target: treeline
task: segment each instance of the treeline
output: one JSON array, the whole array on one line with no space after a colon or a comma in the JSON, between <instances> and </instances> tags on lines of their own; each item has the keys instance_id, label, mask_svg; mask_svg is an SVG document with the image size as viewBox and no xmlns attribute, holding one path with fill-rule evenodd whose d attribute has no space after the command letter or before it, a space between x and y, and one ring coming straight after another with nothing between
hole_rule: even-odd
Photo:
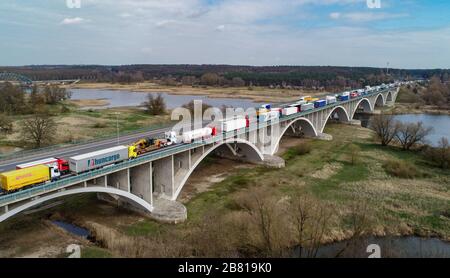
<instances>
[{"instance_id":1,"label":"treeline","mask_svg":"<svg viewBox=\"0 0 450 278\"><path fill-rule=\"evenodd\" d=\"M14 72L28 76L33 80L52 80L79 79L89 82L133 83L147 81L156 81L166 85L196 85L219 86L267 86L289 88L289 87L322 88L330 89L348 87L357 87L389 82L398 79L404 80L413 79L427 79L437 75L443 83L449 81L450 70L414 70L392 69L386 75L386 69L363 67L304 66L265 66L261 67L249 66L219 65L137 65L109 66L91 65L89 66L38 66L16 67L2 67L0 71Z\"/></svg>"},{"instance_id":2,"label":"treeline","mask_svg":"<svg viewBox=\"0 0 450 278\"><path fill-rule=\"evenodd\" d=\"M441 109L450 109L450 82L443 81L439 76L435 76L430 79L430 81L423 85L417 84L413 85L409 85L401 88L397 101L405 103L411 103L417 106L430 105L435 106Z\"/></svg>"},{"instance_id":3,"label":"treeline","mask_svg":"<svg viewBox=\"0 0 450 278\"><path fill-rule=\"evenodd\" d=\"M29 94L22 87L13 85L12 83L7 82L0 85L0 114L13 115L33 113L36 108L46 104L51 105L56 104L71 97L71 93L64 88L61 88L56 85L50 85L43 87L34 86Z\"/></svg>"}]
</instances>

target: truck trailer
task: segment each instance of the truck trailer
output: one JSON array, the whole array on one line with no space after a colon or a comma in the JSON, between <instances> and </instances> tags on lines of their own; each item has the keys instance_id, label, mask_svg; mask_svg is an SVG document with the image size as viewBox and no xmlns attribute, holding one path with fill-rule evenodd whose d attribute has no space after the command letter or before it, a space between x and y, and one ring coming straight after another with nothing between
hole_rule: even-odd
<instances>
[{"instance_id":1,"label":"truck trailer","mask_svg":"<svg viewBox=\"0 0 450 278\"><path fill-rule=\"evenodd\" d=\"M129 150L133 147L123 146L119 146L115 147L93 152L84 154L76 156L69 158L69 165L70 171L77 174L96 169L125 160L129 159L131 150Z\"/></svg>"},{"instance_id":2,"label":"truck trailer","mask_svg":"<svg viewBox=\"0 0 450 278\"><path fill-rule=\"evenodd\" d=\"M35 166L3 173L0 174L0 184L2 189L7 192L14 191L24 188L29 186L36 185L50 181L60 179L59 170L51 168L45 165L38 165Z\"/></svg>"},{"instance_id":3,"label":"truck trailer","mask_svg":"<svg viewBox=\"0 0 450 278\"><path fill-rule=\"evenodd\" d=\"M68 161L63 159L57 158L46 158L48 159L44 159L27 163L21 164L16 166L16 170L17 168L18 170L32 167L40 165L45 165L53 168L58 169L61 174L65 174L69 172L69 165Z\"/></svg>"}]
</instances>

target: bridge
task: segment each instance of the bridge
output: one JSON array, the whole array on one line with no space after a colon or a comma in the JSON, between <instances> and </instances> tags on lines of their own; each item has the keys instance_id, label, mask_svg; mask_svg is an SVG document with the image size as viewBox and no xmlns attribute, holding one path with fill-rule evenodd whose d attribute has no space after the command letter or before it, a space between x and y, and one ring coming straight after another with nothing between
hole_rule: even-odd
<instances>
[{"instance_id":1,"label":"bridge","mask_svg":"<svg viewBox=\"0 0 450 278\"><path fill-rule=\"evenodd\" d=\"M72 85L77 83L81 80L79 79L55 80L44 80L34 81L30 78L24 75L8 72L0 72L0 83L3 82L7 82L16 83L25 86L30 86L34 84L40 85L42 84L46 85L47 84L61 84L63 85L68 84L72 84Z\"/></svg>"},{"instance_id":2,"label":"bridge","mask_svg":"<svg viewBox=\"0 0 450 278\"><path fill-rule=\"evenodd\" d=\"M208 156L212 154L242 161L265 165L269 167L284 167L284 161L275 155L284 136L304 136L332 140L331 136L323 133L326 125L332 118L342 123L353 124L355 114L359 111L371 113L378 107L395 104L399 88L391 88L379 92L375 92L346 101L342 101L309 111L300 112L293 115L282 117L276 122L271 122L252 124L247 128L187 144L180 144L154 151L140 157L107 167L13 193L0 196L0 222L33 207L40 205L53 199L71 195L87 193L97 193L99 198L146 214L158 220L173 222L183 221L187 216L186 208L176 201L185 184L200 163Z\"/></svg>"}]
</instances>

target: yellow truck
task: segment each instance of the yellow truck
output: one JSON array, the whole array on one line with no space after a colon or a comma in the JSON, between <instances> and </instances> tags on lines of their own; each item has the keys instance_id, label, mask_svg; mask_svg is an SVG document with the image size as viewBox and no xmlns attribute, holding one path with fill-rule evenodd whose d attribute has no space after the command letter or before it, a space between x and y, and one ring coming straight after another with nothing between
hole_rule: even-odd
<instances>
[{"instance_id":1,"label":"yellow truck","mask_svg":"<svg viewBox=\"0 0 450 278\"><path fill-rule=\"evenodd\" d=\"M54 169L44 165L40 165L32 167L3 173L0 174L0 184L2 189L7 192L12 191L18 190L28 186L43 183L57 178L59 173L54 173L58 169Z\"/></svg>"}]
</instances>

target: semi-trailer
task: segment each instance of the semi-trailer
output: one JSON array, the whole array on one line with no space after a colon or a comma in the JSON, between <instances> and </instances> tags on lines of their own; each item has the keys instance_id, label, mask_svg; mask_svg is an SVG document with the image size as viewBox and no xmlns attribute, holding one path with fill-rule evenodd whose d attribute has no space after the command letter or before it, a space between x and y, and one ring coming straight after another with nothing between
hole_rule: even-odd
<instances>
[{"instance_id":1,"label":"semi-trailer","mask_svg":"<svg viewBox=\"0 0 450 278\"><path fill-rule=\"evenodd\" d=\"M282 114L283 116L287 116L292 115L298 113L298 111L299 111L297 106L292 106L294 107L286 107L282 109Z\"/></svg>"},{"instance_id":2,"label":"semi-trailer","mask_svg":"<svg viewBox=\"0 0 450 278\"><path fill-rule=\"evenodd\" d=\"M41 184L50 181L58 180L60 176L59 171L60 170L49 167L45 165L39 165L35 166L3 173L0 174L0 184L2 189L7 192L15 191L29 186Z\"/></svg>"},{"instance_id":3,"label":"semi-trailer","mask_svg":"<svg viewBox=\"0 0 450 278\"><path fill-rule=\"evenodd\" d=\"M314 102L314 108L318 108L325 107L327 105L327 101L325 100L318 100Z\"/></svg>"},{"instance_id":4,"label":"semi-trailer","mask_svg":"<svg viewBox=\"0 0 450 278\"><path fill-rule=\"evenodd\" d=\"M272 121L279 118L280 115L278 111L267 111L269 112L259 114L258 117L258 121L261 122L265 122Z\"/></svg>"},{"instance_id":5,"label":"semi-trailer","mask_svg":"<svg viewBox=\"0 0 450 278\"><path fill-rule=\"evenodd\" d=\"M183 142L184 143L186 144L194 142L196 140L198 140L206 138L214 135L215 129L214 127L214 129L210 127L206 127L204 128L198 129L186 132L185 132L182 134Z\"/></svg>"},{"instance_id":6,"label":"semi-trailer","mask_svg":"<svg viewBox=\"0 0 450 278\"><path fill-rule=\"evenodd\" d=\"M245 118L239 118L235 119L228 119L222 120L215 124L214 125L215 129L219 132L226 132L224 133L230 132L244 128L249 126L249 120ZM212 135L215 135L216 131L215 133L214 131Z\"/></svg>"},{"instance_id":7,"label":"semi-trailer","mask_svg":"<svg viewBox=\"0 0 450 278\"><path fill-rule=\"evenodd\" d=\"M314 108L314 104L312 103L305 103L307 104L302 104L300 107L300 111L302 112L310 110L313 110Z\"/></svg>"},{"instance_id":8,"label":"semi-trailer","mask_svg":"<svg viewBox=\"0 0 450 278\"><path fill-rule=\"evenodd\" d=\"M327 96L326 99L326 101L328 105L331 104L336 103L337 101L336 97L334 96Z\"/></svg>"},{"instance_id":9,"label":"semi-trailer","mask_svg":"<svg viewBox=\"0 0 450 278\"><path fill-rule=\"evenodd\" d=\"M77 174L100 168L104 166L114 164L118 162L126 160L130 158L134 157L134 150L132 146L118 146L114 147L97 151L76 156L69 158L69 165L70 171Z\"/></svg>"}]
</instances>

